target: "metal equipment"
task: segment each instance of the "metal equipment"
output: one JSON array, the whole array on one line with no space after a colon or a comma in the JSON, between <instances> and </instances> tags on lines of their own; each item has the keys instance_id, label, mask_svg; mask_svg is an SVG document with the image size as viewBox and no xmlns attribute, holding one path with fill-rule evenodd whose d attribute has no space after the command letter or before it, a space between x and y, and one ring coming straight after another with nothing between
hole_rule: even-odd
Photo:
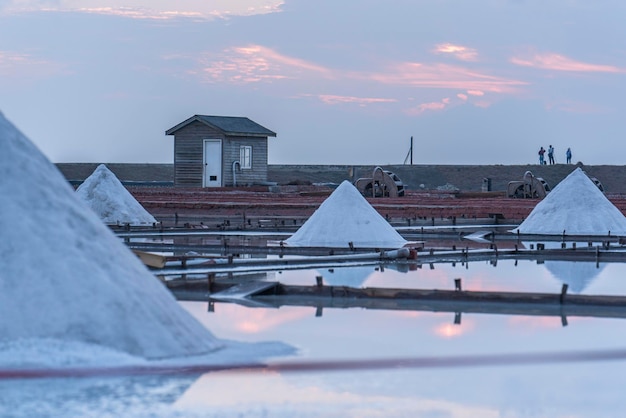
<instances>
[{"instance_id":1,"label":"metal equipment","mask_svg":"<svg viewBox=\"0 0 626 418\"><path fill-rule=\"evenodd\" d=\"M534 176L531 171L526 171L521 181L512 181L507 184L507 196L513 198L544 198L550 190L550 188L546 181L542 178Z\"/></svg>"},{"instance_id":2,"label":"metal equipment","mask_svg":"<svg viewBox=\"0 0 626 418\"><path fill-rule=\"evenodd\" d=\"M591 181L598 187L600 191L604 192L604 189L602 184L598 179L594 177L590 177Z\"/></svg>"},{"instance_id":3,"label":"metal equipment","mask_svg":"<svg viewBox=\"0 0 626 418\"><path fill-rule=\"evenodd\" d=\"M387 170L383 170L380 166L373 169L372 177L358 178L353 185L366 197L399 197L404 196L404 185L397 175Z\"/></svg>"}]
</instances>

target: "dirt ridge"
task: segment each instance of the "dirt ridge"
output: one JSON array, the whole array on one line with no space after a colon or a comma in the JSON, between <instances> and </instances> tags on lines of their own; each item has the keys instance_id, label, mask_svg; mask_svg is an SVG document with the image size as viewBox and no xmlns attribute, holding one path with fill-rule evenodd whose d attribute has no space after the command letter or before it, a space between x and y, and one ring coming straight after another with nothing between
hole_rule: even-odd
<instances>
[{"instance_id":1,"label":"dirt ridge","mask_svg":"<svg viewBox=\"0 0 626 418\"><path fill-rule=\"evenodd\" d=\"M490 184L491 191L504 191L509 181L521 180L526 171L531 171L535 176L544 178L552 189L576 168L580 167L588 174L600 180L607 194L626 194L626 166L604 165L588 166L578 163L574 165L560 164L540 166L536 164L520 165L385 165L380 167L395 173L402 181L406 189L415 190L457 189L463 191L482 191L486 183ZM376 166L370 165L268 165L268 182L280 185L297 184L338 184L345 180L353 181L360 177L369 177ZM104 163L123 183L167 186L173 184L174 168L172 164ZM93 172L99 163L58 163L57 166L68 181L78 185Z\"/></svg>"}]
</instances>

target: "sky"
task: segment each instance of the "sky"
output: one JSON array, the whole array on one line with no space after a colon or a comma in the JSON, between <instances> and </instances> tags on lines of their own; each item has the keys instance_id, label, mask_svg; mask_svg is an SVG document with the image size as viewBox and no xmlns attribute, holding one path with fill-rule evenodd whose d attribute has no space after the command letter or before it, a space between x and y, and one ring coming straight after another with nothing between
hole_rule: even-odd
<instances>
[{"instance_id":1,"label":"sky","mask_svg":"<svg viewBox=\"0 0 626 418\"><path fill-rule=\"evenodd\" d=\"M540 146L554 145L557 164L565 161L565 150L571 146L574 163L623 165L625 126L621 119L626 110L626 48L624 44L626 3L616 0L563 0L544 2L535 0L419 1L241 0L221 1L89 0L0 0L0 110L26 133L53 162L173 163L173 138L164 132L195 114L248 117L278 134L269 140L269 164L404 164L413 138L413 164L536 164Z\"/></svg>"}]
</instances>

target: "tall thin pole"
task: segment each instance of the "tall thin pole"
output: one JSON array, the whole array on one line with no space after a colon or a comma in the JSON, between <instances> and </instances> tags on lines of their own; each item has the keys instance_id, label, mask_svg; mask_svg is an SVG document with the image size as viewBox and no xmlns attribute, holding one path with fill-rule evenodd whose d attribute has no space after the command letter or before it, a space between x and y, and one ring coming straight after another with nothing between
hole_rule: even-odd
<instances>
[{"instance_id":1,"label":"tall thin pole","mask_svg":"<svg viewBox=\"0 0 626 418\"><path fill-rule=\"evenodd\" d=\"M410 165L413 165L413 136L411 136L410 145Z\"/></svg>"}]
</instances>

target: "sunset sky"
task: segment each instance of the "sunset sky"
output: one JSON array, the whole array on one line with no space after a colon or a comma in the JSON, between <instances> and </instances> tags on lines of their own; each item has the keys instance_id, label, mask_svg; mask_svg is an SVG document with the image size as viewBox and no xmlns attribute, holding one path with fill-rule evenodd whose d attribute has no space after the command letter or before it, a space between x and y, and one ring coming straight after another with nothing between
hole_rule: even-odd
<instances>
[{"instance_id":1,"label":"sunset sky","mask_svg":"<svg viewBox=\"0 0 626 418\"><path fill-rule=\"evenodd\" d=\"M164 132L194 114L246 116L278 134L269 140L270 164L403 164L414 137L414 164L536 164L538 147L555 146L557 163L564 162L566 148L571 146L574 163L624 165L626 128L626 3L617 0L583 1L494 0L460 1L447 0L341 1L319 0L149 0L0 0L0 111L23 132L54 162L173 162L173 139Z\"/></svg>"}]
</instances>

